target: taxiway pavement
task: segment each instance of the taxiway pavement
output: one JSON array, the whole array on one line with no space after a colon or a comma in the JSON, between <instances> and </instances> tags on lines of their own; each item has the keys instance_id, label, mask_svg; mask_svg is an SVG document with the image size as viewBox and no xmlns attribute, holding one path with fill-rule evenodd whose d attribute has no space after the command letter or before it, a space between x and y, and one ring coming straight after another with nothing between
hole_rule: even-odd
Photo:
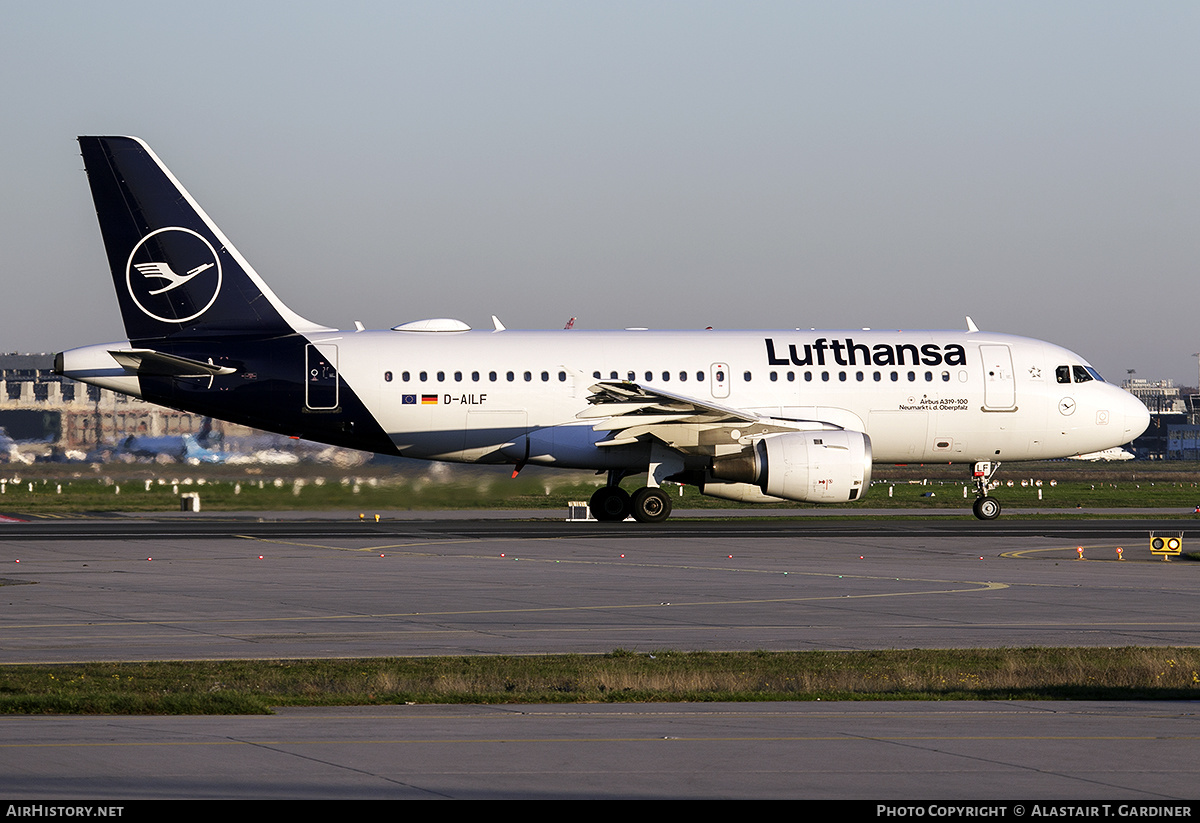
<instances>
[{"instance_id":1,"label":"taxiway pavement","mask_svg":"<svg viewBox=\"0 0 1200 823\"><path fill-rule=\"evenodd\" d=\"M1196 798L1194 757L1198 739L1196 707L1192 703L982 702L693 704L541 706L408 706L281 710L272 717L0 717L0 790L9 804L22 798L95 801L139 799L437 799L724 798L855 799L986 804L990 800L1056 801L1048 814L1066 815L1060 807L1112 802L1111 817L1118 817L1118 801L1132 808L1177 811L1181 799ZM961 819L945 809L925 816Z\"/></svg>"},{"instance_id":2,"label":"taxiway pavement","mask_svg":"<svg viewBox=\"0 0 1200 823\"><path fill-rule=\"evenodd\" d=\"M659 526L466 517L398 520L309 519L215 516L200 518L65 519L0 525L0 663L118 660L272 658L720 649L866 649L932 647L1195 645L1200 637L1200 564L1152 558L1147 540L1150 529L1187 532L1187 521L862 520L674 520ZM0 717L0 769L5 797L728 797L1184 799L1195 796L1196 704L942 703L731 706L414 707L350 710L291 710L266 718Z\"/></svg>"},{"instance_id":3,"label":"taxiway pavement","mask_svg":"<svg viewBox=\"0 0 1200 823\"><path fill-rule=\"evenodd\" d=\"M1200 564L1151 558L1147 536L1155 521L780 521L671 521L658 527L549 521L447 519L419 521L285 520L222 518L196 520L48 521L0 528L0 661L7 663L136 660L582 652L631 650L840 649L1055 645L1194 645L1200 636L1197 584Z\"/></svg>"}]
</instances>

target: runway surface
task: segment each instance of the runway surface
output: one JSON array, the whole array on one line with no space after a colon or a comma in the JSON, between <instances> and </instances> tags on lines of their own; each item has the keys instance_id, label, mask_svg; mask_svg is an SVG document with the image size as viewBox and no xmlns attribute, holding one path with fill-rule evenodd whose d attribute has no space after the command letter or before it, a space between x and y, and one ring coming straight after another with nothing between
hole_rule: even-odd
<instances>
[{"instance_id":1,"label":"runway surface","mask_svg":"<svg viewBox=\"0 0 1200 823\"><path fill-rule=\"evenodd\" d=\"M0 525L0 662L17 663L110 660L271 658L726 649L863 649L933 647L1195 645L1200 637L1200 563L1153 559L1147 532L1188 530L1189 521L844 520L673 520L659 527L514 519L304 520L212 515L200 518L65 519ZM1197 796L1193 778L1171 765L1188 763L1197 734L1194 704L1046 704L998 707L992 704L867 704L688 707L398 707L393 710L288 711L274 718L0 718L0 790L10 797L546 796L964 798Z\"/></svg>"}]
</instances>

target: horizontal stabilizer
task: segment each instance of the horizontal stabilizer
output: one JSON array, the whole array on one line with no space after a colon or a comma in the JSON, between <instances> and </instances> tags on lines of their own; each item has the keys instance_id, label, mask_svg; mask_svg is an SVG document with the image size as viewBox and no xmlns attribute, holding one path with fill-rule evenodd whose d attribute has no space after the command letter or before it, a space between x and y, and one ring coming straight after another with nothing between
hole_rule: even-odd
<instances>
[{"instance_id":1,"label":"horizontal stabilizer","mask_svg":"<svg viewBox=\"0 0 1200 823\"><path fill-rule=\"evenodd\" d=\"M147 349L109 351L111 355L126 371L146 376L191 377L209 377L235 373L236 369L229 367L220 367L215 365L177 356L166 354Z\"/></svg>"}]
</instances>

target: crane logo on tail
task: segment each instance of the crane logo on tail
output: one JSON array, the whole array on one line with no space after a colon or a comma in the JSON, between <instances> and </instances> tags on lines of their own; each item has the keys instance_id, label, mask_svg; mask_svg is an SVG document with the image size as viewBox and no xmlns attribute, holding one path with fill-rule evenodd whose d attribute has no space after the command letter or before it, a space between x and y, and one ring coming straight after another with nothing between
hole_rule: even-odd
<instances>
[{"instance_id":1,"label":"crane logo on tail","mask_svg":"<svg viewBox=\"0 0 1200 823\"><path fill-rule=\"evenodd\" d=\"M168 283L161 288L149 291L149 295L155 295L170 291L183 285L200 273L214 266L212 262L195 267L183 275L176 274L167 263L156 262L150 263L133 264L135 268L146 278L161 278Z\"/></svg>"},{"instance_id":2,"label":"crane logo on tail","mask_svg":"<svg viewBox=\"0 0 1200 823\"><path fill-rule=\"evenodd\" d=\"M129 295L138 308L149 317L165 323L182 324L200 318L215 302L222 286L222 274L220 258L211 243L199 233L183 227L168 227L146 234L130 254L126 269L126 282Z\"/></svg>"}]
</instances>

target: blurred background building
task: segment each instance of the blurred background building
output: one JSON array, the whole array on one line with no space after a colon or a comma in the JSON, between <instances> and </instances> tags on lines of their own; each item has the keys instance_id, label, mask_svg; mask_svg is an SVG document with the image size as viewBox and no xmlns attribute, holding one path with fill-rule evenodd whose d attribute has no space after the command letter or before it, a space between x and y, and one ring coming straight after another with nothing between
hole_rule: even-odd
<instances>
[{"instance_id":1,"label":"blurred background building","mask_svg":"<svg viewBox=\"0 0 1200 823\"><path fill-rule=\"evenodd\" d=\"M53 373L54 354L0 354L0 462L150 460L158 462L294 462L309 458L344 466L360 465L371 457L364 453L297 440L144 402L138 399L64 378Z\"/></svg>"}]
</instances>

